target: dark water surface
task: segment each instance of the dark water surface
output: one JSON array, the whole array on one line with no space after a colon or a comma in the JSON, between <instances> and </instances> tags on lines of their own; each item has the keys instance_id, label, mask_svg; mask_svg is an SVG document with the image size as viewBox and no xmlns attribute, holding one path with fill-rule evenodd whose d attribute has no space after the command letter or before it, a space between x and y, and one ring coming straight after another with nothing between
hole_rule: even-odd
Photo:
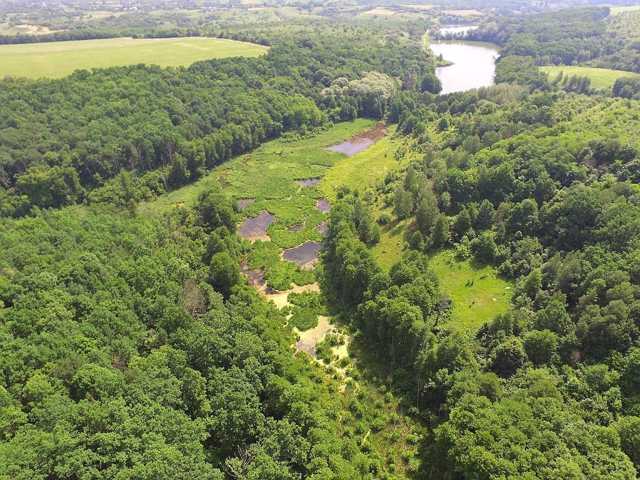
<instances>
[{"instance_id":1,"label":"dark water surface","mask_svg":"<svg viewBox=\"0 0 640 480\"><path fill-rule=\"evenodd\" d=\"M314 241L308 241L296 247L284 250L283 254L283 258L288 261L296 263L300 267L311 267L318 260L318 256L321 248L321 243Z\"/></svg>"},{"instance_id":2,"label":"dark water surface","mask_svg":"<svg viewBox=\"0 0 640 480\"><path fill-rule=\"evenodd\" d=\"M264 211L255 217L246 219L240 226L237 233L243 238L251 240L252 239L261 239L267 236L267 229L275 220L275 216L265 211Z\"/></svg>"}]
</instances>

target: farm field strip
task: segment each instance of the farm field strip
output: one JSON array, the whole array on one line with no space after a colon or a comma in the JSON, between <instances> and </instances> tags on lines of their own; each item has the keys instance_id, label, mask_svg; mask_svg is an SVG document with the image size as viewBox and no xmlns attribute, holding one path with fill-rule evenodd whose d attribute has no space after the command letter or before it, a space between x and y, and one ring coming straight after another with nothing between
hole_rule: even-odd
<instances>
[{"instance_id":1,"label":"farm field strip","mask_svg":"<svg viewBox=\"0 0 640 480\"><path fill-rule=\"evenodd\" d=\"M9 76L36 78L58 78L63 77L79 69L103 68L139 64L151 64L165 67L187 66L195 62L210 59L240 56L255 57L267 52L269 48L256 44L216 38L191 37L187 38L145 39L121 38L9 45L0 45L0 77Z\"/></svg>"},{"instance_id":2,"label":"farm field strip","mask_svg":"<svg viewBox=\"0 0 640 480\"><path fill-rule=\"evenodd\" d=\"M599 89L610 89L618 78L629 77L640 78L640 74L619 70L601 68L577 66L546 66L540 67L541 71L547 74L552 81L561 71L566 76L577 76L588 77L591 81L591 87Z\"/></svg>"}]
</instances>

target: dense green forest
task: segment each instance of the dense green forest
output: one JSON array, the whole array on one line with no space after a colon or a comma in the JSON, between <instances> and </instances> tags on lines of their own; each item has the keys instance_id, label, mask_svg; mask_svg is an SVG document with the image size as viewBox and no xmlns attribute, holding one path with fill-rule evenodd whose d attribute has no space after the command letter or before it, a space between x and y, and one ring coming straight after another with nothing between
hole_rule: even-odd
<instances>
[{"instance_id":1,"label":"dense green forest","mask_svg":"<svg viewBox=\"0 0 640 480\"><path fill-rule=\"evenodd\" d=\"M284 132L312 130L326 122L353 119L360 115L382 119L389 99L385 82L349 83L371 69L401 79L406 78L405 87L414 89L433 72L419 41L393 34L380 38L371 31L355 28L327 28L317 31L308 30L295 39L283 38L264 58L214 60L175 70L137 66L78 72L62 80L48 81L6 80L0 83L1 120L0 127L0 211L4 215L22 216L33 207L58 207L87 200L93 191L124 171L137 173L154 172L137 180L136 192L126 192L127 197L147 197L197 179L205 170ZM96 199L122 194L112 192L115 182L108 191L96 192ZM342 78L347 83L337 91L324 91L334 83L340 84Z\"/></svg>"},{"instance_id":2,"label":"dense green forest","mask_svg":"<svg viewBox=\"0 0 640 480\"><path fill-rule=\"evenodd\" d=\"M549 9L517 0L500 2L489 12L479 2L462 0L430 10L400 4L293 2L283 9L269 3L243 23L235 10L225 7L208 31L271 46L265 57L202 61L181 69L138 65L77 72L60 80L1 79L0 85L0 479L416 480L421 479L468 480L633 480L640 470L640 187L640 81L621 77L606 91L592 88L587 77L546 77L537 67L548 64L603 66L637 72L637 13L612 14L610 7ZM500 49L495 86L443 95L425 33L433 23L479 21L472 39L494 42ZM109 35L148 34L172 15L159 0L136 13L107 16L101 24ZM196 20L172 23L162 34L203 34L209 13L199 13ZM321 252L310 267L287 261L284 254L308 244ZM271 223L254 238L243 236L242 225L266 216ZM11 13L30 16L30 0L20 1ZM55 20L83 25L86 13ZM323 326L328 329L308 348L304 341ZM364 143L363 151L341 154L339 149ZM362 19L362 13L382 8L382 17Z\"/></svg>"},{"instance_id":3,"label":"dense green forest","mask_svg":"<svg viewBox=\"0 0 640 480\"><path fill-rule=\"evenodd\" d=\"M361 448L341 398L334 395L336 386L326 382L304 359L293 357L290 351L291 331L283 327L284 316L240 281L237 259L241 248L235 236L232 204L219 192L211 191L202 197L194 210L159 221L74 208L1 223L0 336L2 340L0 402L0 479L81 478L151 479L155 478L218 479L372 478L369 472L376 470L377 460Z\"/></svg>"},{"instance_id":4,"label":"dense green forest","mask_svg":"<svg viewBox=\"0 0 640 480\"><path fill-rule=\"evenodd\" d=\"M522 88L506 85L468 94L451 95L419 108L408 99L397 106L401 130L410 131L423 144L424 158L412 164L403 177L391 178L363 199L347 191L333 212L324 255L323 285L353 330L378 352L381 364L433 429L423 455L433 478L637 478L639 414L638 360L640 279L636 266L640 234L638 158L638 103L563 93L523 93ZM444 249L453 249L457 259L469 259L477 265L492 265L500 275L515 282L511 312L496 317L475 332L460 333L450 324L451 304L430 267L430 257ZM377 218L382 225L404 221L407 252L388 272L381 268L368 246L372 211L380 203L391 211Z\"/></svg>"}]
</instances>

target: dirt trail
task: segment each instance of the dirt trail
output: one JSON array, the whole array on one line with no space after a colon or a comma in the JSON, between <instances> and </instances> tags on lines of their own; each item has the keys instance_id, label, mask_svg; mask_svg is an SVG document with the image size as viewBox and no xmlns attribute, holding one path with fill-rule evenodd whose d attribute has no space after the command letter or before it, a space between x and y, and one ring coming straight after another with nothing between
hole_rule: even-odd
<instances>
[{"instance_id":1,"label":"dirt trail","mask_svg":"<svg viewBox=\"0 0 640 480\"><path fill-rule=\"evenodd\" d=\"M288 297L290 293L320 293L320 288L318 283L313 283L311 284L301 286L295 285L291 289L283 291L269 291L266 287L258 291L268 300L272 301L276 306L277 308L281 309L289 305Z\"/></svg>"}]
</instances>

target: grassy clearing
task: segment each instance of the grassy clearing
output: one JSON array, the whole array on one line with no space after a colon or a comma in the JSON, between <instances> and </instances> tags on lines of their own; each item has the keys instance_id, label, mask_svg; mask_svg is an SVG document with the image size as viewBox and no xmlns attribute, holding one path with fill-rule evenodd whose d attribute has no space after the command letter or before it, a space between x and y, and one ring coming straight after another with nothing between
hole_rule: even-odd
<instances>
[{"instance_id":1,"label":"grassy clearing","mask_svg":"<svg viewBox=\"0 0 640 480\"><path fill-rule=\"evenodd\" d=\"M305 187L299 184L299 180L322 177L331 174L332 168L344 161L357 160L356 156L348 159L339 153L328 151L327 147L334 145L374 126L375 122L363 118L352 122L340 123L317 135L303 139L286 137L269 142L252 152L235 158L214 169L210 174L197 182L139 206L139 212L143 214L157 214L182 206L189 206L194 204L199 194L216 182L220 183L228 195L235 199L251 198L256 200L240 214L241 219L252 217L266 210L277 217L267 230L272 242L257 242L251 246L248 262L252 268L261 268L265 270L265 277L269 285L279 290L287 289L290 283L307 284L314 281L314 272L300 270L292 263L281 260L280 255L283 249L290 248L311 240L320 241L322 237L318 229L319 224L327 220L329 216L316 208L316 201L323 197L323 193L318 186Z\"/></svg>"},{"instance_id":2,"label":"grassy clearing","mask_svg":"<svg viewBox=\"0 0 640 480\"><path fill-rule=\"evenodd\" d=\"M566 76L577 76L588 77L591 81L591 87L598 89L610 89L618 78L625 77L633 77L640 78L640 74L625 71L609 69L577 66L544 66L539 68L551 78L549 79L554 79L561 71Z\"/></svg>"},{"instance_id":3,"label":"grassy clearing","mask_svg":"<svg viewBox=\"0 0 640 480\"><path fill-rule=\"evenodd\" d=\"M408 155L399 160L395 159L395 152L401 141L391 138L395 131L395 125L389 129L388 135L367 149L351 157L345 157L335 163L322 179L320 189L326 197L331 200L335 199L337 189L341 186L346 186L353 190L362 190L371 187L384 178L387 173L400 167L407 165L410 160Z\"/></svg>"},{"instance_id":4,"label":"grassy clearing","mask_svg":"<svg viewBox=\"0 0 640 480\"><path fill-rule=\"evenodd\" d=\"M391 267L400 260L403 252L405 243L404 238L405 231L408 221L398 222L397 221L381 228L381 235L380 240L376 245L372 247L372 252L378 264L384 269L388 271Z\"/></svg>"},{"instance_id":5,"label":"grassy clearing","mask_svg":"<svg viewBox=\"0 0 640 480\"><path fill-rule=\"evenodd\" d=\"M484 323L509 309L512 285L497 276L495 269L489 266L475 267L470 260L456 260L453 250L446 250L432 256L430 260L430 266L438 277L442 291L452 299L452 316L447 326L453 330L463 333L473 333Z\"/></svg>"},{"instance_id":6,"label":"grassy clearing","mask_svg":"<svg viewBox=\"0 0 640 480\"><path fill-rule=\"evenodd\" d=\"M208 59L241 56L255 57L266 53L267 47L249 43L224 39L193 37L191 38L147 39L123 38L10 45L0 46L0 77L8 75L20 77L38 78L42 77L57 78L65 76L78 69L102 68L144 63L165 66L187 66L195 62Z\"/></svg>"},{"instance_id":7,"label":"grassy clearing","mask_svg":"<svg viewBox=\"0 0 640 480\"><path fill-rule=\"evenodd\" d=\"M490 320L498 314L506 312L510 307L511 291L512 284L498 277L493 267L487 266L478 267L468 260L463 261L456 259L453 250L444 250L430 257L430 265L440 282L441 291L447 295L452 301L452 314L448 324L450 329L463 333L473 333L484 323ZM372 252L378 264L387 271L400 260L405 247L404 234L409 221L395 222L382 228L381 241L372 248Z\"/></svg>"}]
</instances>

